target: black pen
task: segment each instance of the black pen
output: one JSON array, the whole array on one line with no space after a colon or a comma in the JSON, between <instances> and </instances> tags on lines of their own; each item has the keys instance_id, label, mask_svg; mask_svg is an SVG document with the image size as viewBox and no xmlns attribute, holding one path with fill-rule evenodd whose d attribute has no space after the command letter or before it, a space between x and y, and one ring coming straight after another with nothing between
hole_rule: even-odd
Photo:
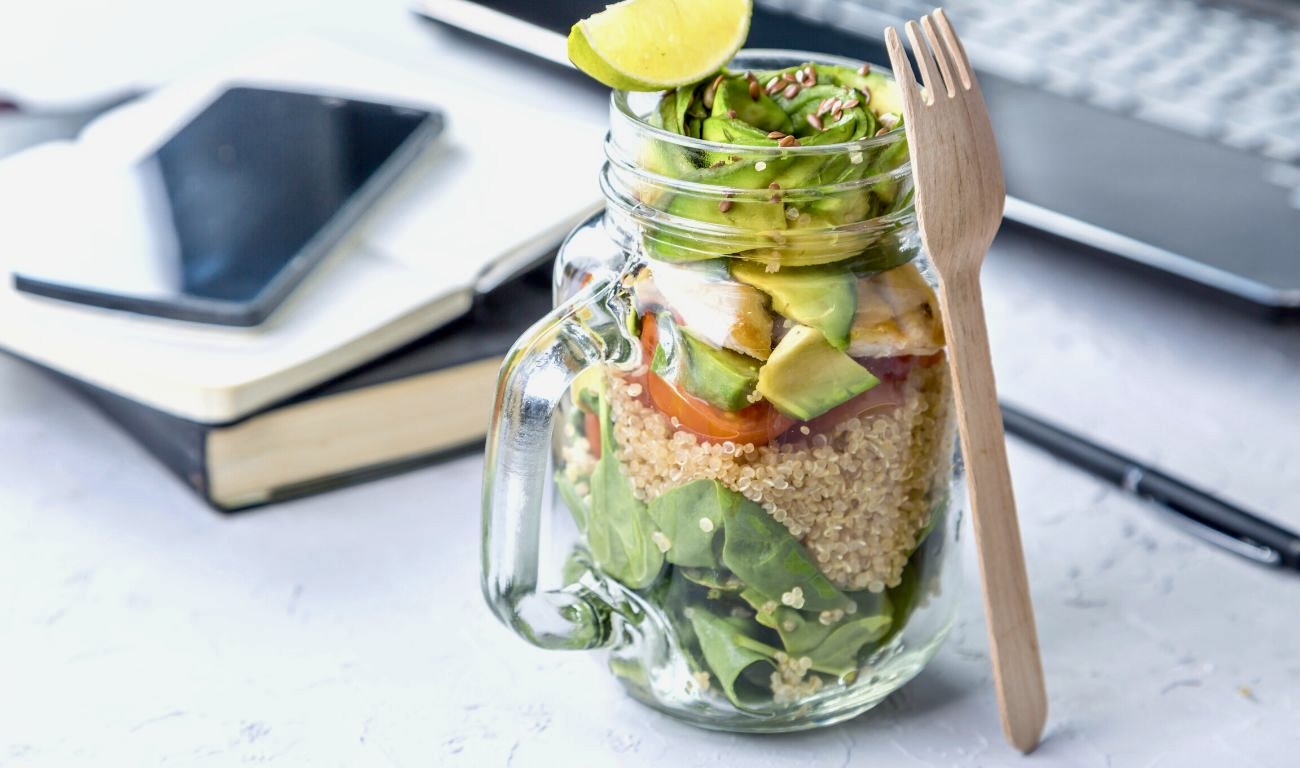
<instances>
[{"instance_id":1,"label":"black pen","mask_svg":"<svg viewBox=\"0 0 1300 768\"><path fill-rule=\"evenodd\" d=\"M1133 459L1097 445L1007 405L1001 404L1005 431L1041 448L1062 459L1137 496L1151 501L1166 512L1169 520L1190 533L1233 553L1260 564L1300 570L1300 535L1254 515Z\"/></svg>"}]
</instances>

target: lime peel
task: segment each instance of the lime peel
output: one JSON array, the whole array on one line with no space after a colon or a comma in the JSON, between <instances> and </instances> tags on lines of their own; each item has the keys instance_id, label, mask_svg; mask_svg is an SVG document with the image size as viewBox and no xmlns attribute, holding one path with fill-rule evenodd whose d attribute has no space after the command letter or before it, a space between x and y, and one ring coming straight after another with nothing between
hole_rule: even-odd
<instances>
[{"instance_id":1,"label":"lime peel","mask_svg":"<svg viewBox=\"0 0 1300 768\"><path fill-rule=\"evenodd\" d=\"M568 38L568 56L578 69L612 88L631 91L657 91L695 83L720 70L743 45L747 37L752 13L752 0L624 0L574 24Z\"/></svg>"}]
</instances>

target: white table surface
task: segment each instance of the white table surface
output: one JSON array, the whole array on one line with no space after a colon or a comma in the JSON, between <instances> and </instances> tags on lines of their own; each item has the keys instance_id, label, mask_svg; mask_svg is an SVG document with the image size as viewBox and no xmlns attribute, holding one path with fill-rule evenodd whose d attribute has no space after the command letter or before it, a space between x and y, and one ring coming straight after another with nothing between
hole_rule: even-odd
<instances>
[{"instance_id":1,"label":"white table surface","mask_svg":"<svg viewBox=\"0 0 1300 768\"><path fill-rule=\"evenodd\" d=\"M22 363L0 358L0 766L292 765L601 766L1295 766L1300 743L1300 576L1253 566L1184 536L1132 499L1013 440L1011 454L1051 701L1046 740L1033 757L1021 758L1002 742L993 695L973 558L966 552L967 583L958 625L931 667L874 712L841 726L799 735L752 737L703 732L651 711L626 698L594 654L538 652L514 637L486 611L478 590L480 456L465 458L388 480L235 516L210 512L127 436L78 399ZM1100 263L1095 258L1019 231L1007 231L987 264L986 287L997 369L1005 397L1300 528L1300 325L1279 328ZM510 66L404 18L389 23L404 43L386 50L407 62L437 62L419 47L433 40L499 68ZM599 120L598 99L552 82L545 93Z\"/></svg>"}]
</instances>

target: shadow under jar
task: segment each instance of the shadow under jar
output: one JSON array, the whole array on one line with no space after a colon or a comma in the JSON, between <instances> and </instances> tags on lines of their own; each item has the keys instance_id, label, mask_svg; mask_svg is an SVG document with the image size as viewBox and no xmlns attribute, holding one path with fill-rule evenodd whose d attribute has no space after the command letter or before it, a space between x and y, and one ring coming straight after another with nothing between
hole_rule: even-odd
<instances>
[{"instance_id":1,"label":"shadow under jar","mask_svg":"<svg viewBox=\"0 0 1300 768\"><path fill-rule=\"evenodd\" d=\"M484 494L484 592L495 613L523 637L544 648L608 649L610 667L635 699L702 727L741 731L787 731L827 725L866 711L917 674L934 654L953 621L959 573L955 545L965 496L954 441L954 413L933 277L916 229L906 143L890 74L843 60L801 52L744 51L729 65L730 76L689 94L614 93L601 182L607 209L571 233L556 264L556 309L520 340L503 366L488 444ZM541 525L544 484L568 512ZM550 542L555 568L539 568L541 541Z\"/></svg>"}]
</instances>

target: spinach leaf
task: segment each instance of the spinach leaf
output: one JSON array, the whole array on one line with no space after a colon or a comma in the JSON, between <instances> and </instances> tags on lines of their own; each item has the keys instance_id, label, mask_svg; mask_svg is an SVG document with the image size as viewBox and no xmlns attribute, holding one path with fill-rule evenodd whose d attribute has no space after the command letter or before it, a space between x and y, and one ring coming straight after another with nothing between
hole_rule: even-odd
<instances>
[{"instance_id":1,"label":"spinach leaf","mask_svg":"<svg viewBox=\"0 0 1300 768\"><path fill-rule=\"evenodd\" d=\"M821 643L806 655L810 656L813 670L842 677L856 671L860 651L867 645L883 637L889 630L892 624L891 615L872 615L847 620L834 625Z\"/></svg>"},{"instance_id":2,"label":"spinach leaf","mask_svg":"<svg viewBox=\"0 0 1300 768\"><path fill-rule=\"evenodd\" d=\"M623 474L613 451L614 442L610 418L610 407L607 397L602 395L599 409L602 443L602 456L597 462L591 477L592 501L588 515L586 536L594 561L602 571L631 588L639 590L653 583L663 566L663 554L653 540L654 527L647 514L645 504L636 498L629 480Z\"/></svg>"},{"instance_id":3,"label":"spinach leaf","mask_svg":"<svg viewBox=\"0 0 1300 768\"><path fill-rule=\"evenodd\" d=\"M586 503L578 493L574 485L566 478L562 472L557 472L555 478L555 486L565 504L570 511L580 532L585 533L589 513Z\"/></svg>"},{"instance_id":4,"label":"spinach leaf","mask_svg":"<svg viewBox=\"0 0 1300 768\"><path fill-rule=\"evenodd\" d=\"M748 589L740 594L757 612L756 621L776 631L786 652L795 657L809 656L815 671L842 677L856 671L862 649L882 637L892 624L892 609L888 600L883 594L864 593L875 599L859 601L858 614L829 626L821 623L818 615L780 605L770 612L763 609L774 601L752 589Z\"/></svg>"},{"instance_id":5,"label":"spinach leaf","mask_svg":"<svg viewBox=\"0 0 1300 768\"><path fill-rule=\"evenodd\" d=\"M723 526L724 511L735 505L736 495L714 480L697 480L667 491L651 501L648 507L649 516L672 544L665 555L668 562L679 566L714 569L720 568L713 542Z\"/></svg>"},{"instance_id":6,"label":"spinach leaf","mask_svg":"<svg viewBox=\"0 0 1300 768\"><path fill-rule=\"evenodd\" d=\"M744 584L735 575L723 569L689 568L676 569L686 580L706 588L727 592L737 592L744 588Z\"/></svg>"},{"instance_id":7,"label":"spinach leaf","mask_svg":"<svg viewBox=\"0 0 1300 768\"><path fill-rule=\"evenodd\" d=\"M759 505L729 490L738 502L724 511L725 534L722 556L723 564L758 592L779 597L799 587L804 597L803 609L814 611L846 609L851 601L825 577L801 543L779 522L774 519Z\"/></svg>"},{"instance_id":8,"label":"spinach leaf","mask_svg":"<svg viewBox=\"0 0 1300 768\"><path fill-rule=\"evenodd\" d=\"M750 637L745 631L746 621L719 617L700 606L694 606L688 614L706 663L729 700L737 706L742 708L762 703L762 696L752 699L737 690L736 684L742 673L756 664L765 664L775 669L773 657L778 650ZM770 701L770 691L766 695Z\"/></svg>"}]
</instances>

